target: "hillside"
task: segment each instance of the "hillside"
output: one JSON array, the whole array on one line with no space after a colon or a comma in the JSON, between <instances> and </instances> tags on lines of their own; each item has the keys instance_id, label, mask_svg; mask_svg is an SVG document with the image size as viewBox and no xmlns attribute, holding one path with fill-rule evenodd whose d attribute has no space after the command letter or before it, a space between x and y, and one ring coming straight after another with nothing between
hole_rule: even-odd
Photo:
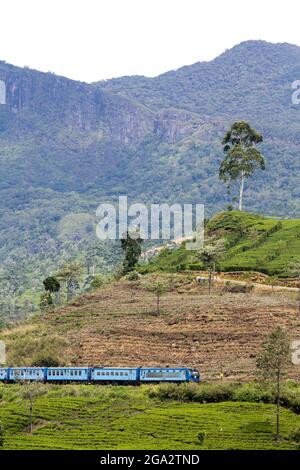
<instances>
[{"instance_id":1,"label":"hillside","mask_svg":"<svg viewBox=\"0 0 300 470\"><path fill-rule=\"evenodd\" d=\"M229 292L225 285L217 283L210 296L206 286L199 286L195 280L196 274L162 274L158 277L167 285L167 291L161 300L161 314L157 317L155 295L147 288L158 276L152 275L144 276L137 282L123 280L112 283L90 294L82 296L64 307L32 318L26 322L1 332L0 337L7 345L7 365L31 365L46 357L52 357L61 364L87 365L135 366L149 365L197 366L204 379L214 380L220 377L221 370L227 379L247 380L255 376L255 358L260 345L269 333L277 326L285 327L291 339L299 338L300 332L297 292L274 291L268 286L258 288L247 294ZM288 377L300 380L300 368L291 365Z\"/></svg>"},{"instance_id":2,"label":"hillside","mask_svg":"<svg viewBox=\"0 0 300 470\"><path fill-rule=\"evenodd\" d=\"M300 220L280 220L244 212L231 211L218 214L209 221L206 228L207 240L211 237L220 238L226 240L226 254L217 268L223 271L256 271L279 277L291 277L293 263L300 260ZM184 244L179 248L173 251L166 249L162 251L147 264L140 267L140 272L158 272L162 271L173 272L184 270L198 270L204 268L195 252L186 250Z\"/></svg>"},{"instance_id":3,"label":"hillside","mask_svg":"<svg viewBox=\"0 0 300 470\"><path fill-rule=\"evenodd\" d=\"M284 218L299 216L299 164L300 107L291 103L291 83L300 78L300 48L289 44L271 44L260 41L247 41L229 50L211 62L197 63L150 79L145 77L128 77L89 84L0 62L0 79L6 83L6 105L0 105L0 195L1 201L0 218L0 303L3 317L17 318L36 309L36 301L44 277L66 261L76 258L84 262L92 256L97 271L108 271L118 260L118 248L110 245L101 245L95 237L95 210L101 201L114 200L120 194L127 194L130 200L152 202L205 203L207 216L224 209L229 201L225 188L218 180L218 168L222 155L221 138L234 119L248 119L264 136L263 148L268 170L255 176L246 193L245 209Z\"/></svg>"},{"instance_id":4,"label":"hillside","mask_svg":"<svg viewBox=\"0 0 300 470\"><path fill-rule=\"evenodd\" d=\"M241 398L232 402L210 403L184 403L177 401L161 401L151 396L157 388L153 387L134 387L48 386L46 396L38 398L34 407L34 426L32 435L27 432L28 420L28 407L26 403L20 404L17 387L0 386L0 418L4 426L4 450L66 450L85 449L102 450L141 449L152 450L251 449L297 449L297 445L291 438L291 434L299 427L300 417L288 409L281 409L281 426L283 438L278 445L273 439L275 416L275 406L270 404L241 402ZM199 394L209 398L209 389L200 386ZM198 438L199 432L205 433L205 441L201 444ZM221 391L226 395L226 387L220 386ZM244 395L248 394L245 388Z\"/></svg>"}]
</instances>

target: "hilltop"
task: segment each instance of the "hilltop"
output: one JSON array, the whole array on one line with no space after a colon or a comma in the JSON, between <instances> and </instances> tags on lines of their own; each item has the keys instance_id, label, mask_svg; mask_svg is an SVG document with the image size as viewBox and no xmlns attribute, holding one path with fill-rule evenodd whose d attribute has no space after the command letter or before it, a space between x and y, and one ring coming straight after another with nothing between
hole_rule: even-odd
<instances>
[{"instance_id":1,"label":"hilltop","mask_svg":"<svg viewBox=\"0 0 300 470\"><path fill-rule=\"evenodd\" d=\"M222 271L255 271L282 278L291 276L293 264L300 259L300 219L288 220L282 220L244 212L228 211L215 215L206 225L206 236L208 240L212 237L225 239L226 244L226 255L217 268ZM164 249L147 264L140 267L140 272L158 272L162 271L173 272L185 270L198 270L204 268L198 258L197 252L185 250L185 243L179 248L174 250Z\"/></svg>"}]
</instances>

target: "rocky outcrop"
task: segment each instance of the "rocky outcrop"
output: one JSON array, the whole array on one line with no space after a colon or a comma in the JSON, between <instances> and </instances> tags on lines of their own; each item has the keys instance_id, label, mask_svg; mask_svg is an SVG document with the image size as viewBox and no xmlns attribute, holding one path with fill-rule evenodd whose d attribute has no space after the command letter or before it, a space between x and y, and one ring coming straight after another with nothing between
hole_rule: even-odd
<instances>
[{"instance_id":1,"label":"rocky outcrop","mask_svg":"<svg viewBox=\"0 0 300 470\"><path fill-rule=\"evenodd\" d=\"M140 142L149 134L156 135L159 139L174 142L185 136L201 124L198 116L181 110L165 110L157 113L131 99L103 90L95 85L77 82L49 73L43 73L28 69L24 69L1 63L0 68L0 78L6 86L6 113L14 115L7 118L13 131L24 132L28 133L28 122L34 132L43 132L50 127L53 132L60 131L67 128L70 133L77 132L89 132L115 139L126 145L133 145Z\"/></svg>"}]
</instances>

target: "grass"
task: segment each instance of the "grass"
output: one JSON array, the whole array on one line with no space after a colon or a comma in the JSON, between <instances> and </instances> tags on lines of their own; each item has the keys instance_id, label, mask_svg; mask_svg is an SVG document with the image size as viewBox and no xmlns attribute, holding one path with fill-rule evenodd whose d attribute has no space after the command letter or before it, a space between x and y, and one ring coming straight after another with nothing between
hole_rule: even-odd
<instances>
[{"instance_id":1,"label":"grass","mask_svg":"<svg viewBox=\"0 0 300 470\"><path fill-rule=\"evenodd\" d=\"M108 449L112 450L121 449L167 450L179 449L294 449L298 446L288 438L300 425L300 417L288 409L282 409L282 441L277 445L273 439L275 420L275 406L270 404L244 402L190 403L175 401L162 401L149 395L150 386L136 387L49 386L48 394L38 399L34 407L34 430L32 436L27 432L28 418L28 407L26 403L20 404L18 400L18 386L5 386L5 390L1 387L2 400L0 411L0 419L3 423L5 431L5 440L4 449ZM201 445L197 437L199 432L205 433L205 440Z\"/></svg>"},{"instance_id":2,"label":"grass","mask_svg":"<svg viewBox=\"0 0 300 470\"><path fill-rule=\"evenodd\" d=\"M225 258L218 267L223 271L256 271L265 273L272 276L289 277L291 264L300 258L300 220L277 220L244 212L231 211L218 214L207 225L207 233L225 239L227 243L227 253ZM159 271L174 272L187 269L198 270L203 268L194 252L187 250L183 246L173 251L164 250L148 265L143 265L138 269L142 272L155 272Z\"/></svg>"}]
</instances>

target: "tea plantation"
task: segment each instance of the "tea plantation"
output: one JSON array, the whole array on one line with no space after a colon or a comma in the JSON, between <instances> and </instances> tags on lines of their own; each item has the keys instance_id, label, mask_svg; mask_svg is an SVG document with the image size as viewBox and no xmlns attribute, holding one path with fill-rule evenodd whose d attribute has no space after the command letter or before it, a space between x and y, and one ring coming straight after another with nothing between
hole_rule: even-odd
<instances>
[{"instance_id":1,"label":"tea plantation","mask_svg":"<svg viewBox=\"0 0 300 470\"><path fill-rule=\"evenodd\" d=\"M282 424L282 439L278 445L273 438L275 419L275 407L271 404L240 402L199 403L162 400L157 397L152 388L147 386L139 387L47 386L47 394L37 399L34 408L34 426L32 435L28 431L28 402L21 402L19 396L20 386L0 386L1 405L0 410L0 419L4 428L4 449L127 449L157 449L278 449L296 449L297 445L290 437L293 432L300 427L300 416L288 409L282 408L281 414ZM203 442L198 438L199 433L205 436Z\"/></svg>"},{"instance_id":2,"label":"tea plantation","mask_svg":"<svg viewBox=\"0 0 300 470\"><path fill-rule=\"evenodd\" d=\"M293 275L292 270L293 265L299 261L300 247L300 220L296 219L290 220L280 220L253 214L247 212L227 211L218 214L206 223L206 243L210 243L210 238L220 238L225 241L226 253L217 268L222 271L257 271L273 276L288 277ZM199 260L198 252L186 250L184 244L174 250L163 249L149 264L140 266L139 269L142 273L162 271L171 272L186 270L200 270L204 268Z\"/></svg>"}]
</instances>

